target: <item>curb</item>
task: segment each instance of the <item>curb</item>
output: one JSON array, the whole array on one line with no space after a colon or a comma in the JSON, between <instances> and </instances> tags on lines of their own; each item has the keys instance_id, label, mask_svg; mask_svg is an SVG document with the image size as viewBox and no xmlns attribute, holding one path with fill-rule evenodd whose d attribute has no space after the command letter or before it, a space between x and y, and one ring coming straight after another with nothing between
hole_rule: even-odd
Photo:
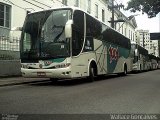
<instances>
[{"instance_id":1,"label":"curb","mask_svg":"<svg viewBox=\"0 0 160 120\"><path fill-rule=\"evenodd\" d=\"M22 75L0 75L0 78L11 78L18 77L22 77Z\"/></svg>"},{"instance_id":2,"label":"curb","mask_svg":"<svg viewBox=\"0 0 160 120\"><path fill-rule=\"evenodd\" d=\"M0 85L0 87L10 86L19 85L33 83L42 82L46 81L44 82L48 81L47 82L51 80L40 80L38 81L29 81L25 82L13 83L9 83Z\"/></svg>"}]
</instances>

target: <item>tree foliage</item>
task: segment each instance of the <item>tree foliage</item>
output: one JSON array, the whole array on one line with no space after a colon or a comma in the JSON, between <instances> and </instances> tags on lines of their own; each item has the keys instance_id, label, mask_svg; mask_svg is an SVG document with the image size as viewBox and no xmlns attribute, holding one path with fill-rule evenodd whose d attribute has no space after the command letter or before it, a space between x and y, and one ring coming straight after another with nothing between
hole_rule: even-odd
<instances>
[{"instance_id":1,"label":"tree foliage","mask_svg":"<svg viewBox=\"0 0 160 120\"><path fill-rule=\"evenodd\" d=\"M149 18L156 17L156 16L160 11L160 0L130 0L128 3L128 5L126 9L126 10L130 10L131 12L142 11L142 13L146 13L147 14Z\"/></svg>"}]
</instances>

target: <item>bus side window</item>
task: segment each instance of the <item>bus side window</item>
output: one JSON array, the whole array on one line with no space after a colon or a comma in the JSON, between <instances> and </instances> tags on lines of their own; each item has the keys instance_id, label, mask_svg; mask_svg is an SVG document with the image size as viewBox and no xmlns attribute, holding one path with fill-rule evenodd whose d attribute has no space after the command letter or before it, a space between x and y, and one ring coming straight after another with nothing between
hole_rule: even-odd
<instances>
[{"instance_id":1,"label":"bus side window","mask_svg":"<svg viewBox=\"0 0 160 120\"><path fill-rule=\"evenodd\" d=\"M85 44L84 47L83 52L93 51L94 50L94 46L93 37L91 36L86 36Z\"/></svg>"},{"instance_id":2,"label":"bus side window","mask_svg":"<svg viewBox=\"0 0 160 120\"><path fill-rule=\"evenodd\" d=\"M94 19L90 16L86 14L86 36L91 36L96 39L99 39L97 38L101 37L102 28L102 24L98 21L95 19Z\"/></svg>"},{"instance_id":3,"label":"bus side window","mask_svg":"<svg viewBox=\"0 0 160 120\"><path fill-rule=\"evenodd\" d=\"M74 56L78 56L76 55L80 54L81 51L83 46L84 38L84 13L78 10L77 9L74 13L73 20L74 22L73 27L72 42L72 55Z\"/></svg>"}]
</instances>

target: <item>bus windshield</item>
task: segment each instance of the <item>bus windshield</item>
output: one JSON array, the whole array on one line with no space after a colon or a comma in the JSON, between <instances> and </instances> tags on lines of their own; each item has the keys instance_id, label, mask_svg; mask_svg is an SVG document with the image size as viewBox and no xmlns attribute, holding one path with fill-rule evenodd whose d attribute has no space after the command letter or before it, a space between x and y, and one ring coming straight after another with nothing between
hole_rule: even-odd
<instances>
[{"instance_id":1,"label":"bus windshield","mask_svg":"<svg viewBox=\"0 0 160 120\"><path fill-rule=\"evenodd\" d=\"M135 53L136 51L135 51L136 49L138 50L137 48L137 45L136 44L131 44L131 56L133 58L133 63L136 63L138 61L138 56L136 56L136 53ZM139 51L137 51L137 52L139 52ZM138 53L137 54L138 54Z\"/></svg>"},{"instance_id":2,"label":"bus windshield","mask_svg":"<svg viewBox=\"0 0 160 120\"><path fill-rule=\"evenodd\" d=\"M36 59L36 60L41 59L57 58L62 57L66 57L70 55L70 43L69 39L67 39L66 40L64 31L66 23L70 18L71 20L71 10L57 10L53 11L49 10L51 11L36 12L38 13L29 14L26 18L23 28L21 42L21 59L29 60Z\"/></svg>"},{"instance_id":3,"label":"bus windshield","mask_svg":"<svg viewBox=\"0 0 160 120\"><path fill-rule=\"evenodd\" d=\"M136 44L131 44L131 57L134 57L135 55Z\"/></svg>"}]
</instances>

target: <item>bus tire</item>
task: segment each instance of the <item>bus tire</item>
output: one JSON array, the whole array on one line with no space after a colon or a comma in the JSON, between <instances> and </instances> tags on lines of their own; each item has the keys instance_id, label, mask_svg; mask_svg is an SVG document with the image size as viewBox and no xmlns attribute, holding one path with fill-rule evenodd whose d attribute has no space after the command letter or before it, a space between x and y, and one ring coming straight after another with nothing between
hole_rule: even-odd
<instances>
[{"instance_id":1,"label":"bus tire","mask_svg":"<svg viewBox=\"0 0 160 120\"><path fill-rule=\"evenodd\" d=\"M126 76L127 74L127 66L128 65L124 64L124 69L123 76Z\"/></svg>"},{"instance_id":2,"label":"bus tire","mask_svg":"<svg viewBox=\"0 0 160 120\"><path fill-rule=\"evenodd\" d=\"M90 67L89 72L89 82L93 82L95 80L95 76L94 69L93 67Z\"/></svg>"},{"instance_id":3,"label":"bus tire","mask_svg":"<svg viewBox=\"0 0 160 120\"><path fill-rule=\"evenodd\" d=\"M89 72L89 76L88 81L91 82L95 81L96 74L97 72L97 68L95 63L93 63L90 65Z\"/></svg>"},{"instance_id":4,"label":"bus tire","mask_svg":"<svg viewBox=\"0 0 160 120\"><path fill-rule=\"evenodd\" d=\"M142 67L140 63L140 68L139 72L141 73L142 71Z\"/></svg>"}]
</instances>

